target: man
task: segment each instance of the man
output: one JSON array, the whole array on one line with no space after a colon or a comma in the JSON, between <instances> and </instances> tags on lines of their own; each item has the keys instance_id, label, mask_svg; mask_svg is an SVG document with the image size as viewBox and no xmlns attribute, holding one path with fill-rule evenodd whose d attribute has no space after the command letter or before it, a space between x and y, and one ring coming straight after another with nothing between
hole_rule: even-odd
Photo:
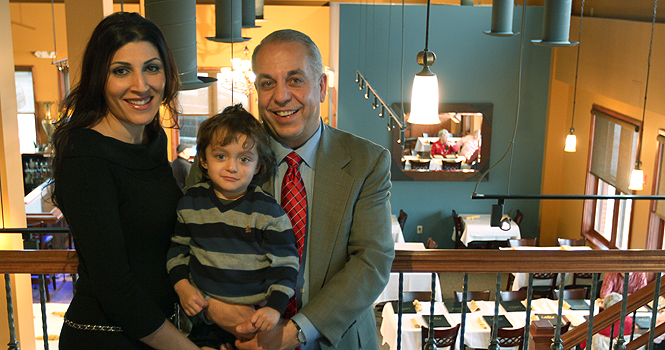
<instances>
[{"instance_id":1,"label":"man","mask_svg":"<svg viewBox=\"0 0 665 350\"><path fill-rule=\"evenodd\" d=\"M191 163L189 161L190 153L190 149L183 144L179 144L176 149L177 155L176 159L171 163L173 171L173 174L180 189L184 189L185 185L186 178L188 175L191 167Z\"/></svg>"},{"instance_id":2,"label":"man","mask_svg":"<svg viewBox=\"0 0 665 350\"><path fill-rule=\"evenodd\" d=\"M273 138L272 147L276 154L278 166L273 180L262 187L280 201L282 182L288 167L284 159L294 150L303 160L299 167L305 186L307 199L306 232L297 290L299 311L291 320L282 319L271 331L258 333L253 339L235 341L238 349L294 349L297 345L304 349L378 349L375 318L372 305L387 283L394 254L394 246L391 234L389 192L391 185L389 178L390 155L387 150L368 141L330 127L321 122L320 105L325 99L328 79L324 73L319 50L309 37L294 30L282 30L269 34L254 51L252 61L259 101L258 105L261 118ZM226 304L212 299L205 315L219 324L238 325L248 313L242 306ZM252 330L238 328L237 333L247 333ZM232 331L234 327L223 327Z\"/></svg>"}]
</instances>

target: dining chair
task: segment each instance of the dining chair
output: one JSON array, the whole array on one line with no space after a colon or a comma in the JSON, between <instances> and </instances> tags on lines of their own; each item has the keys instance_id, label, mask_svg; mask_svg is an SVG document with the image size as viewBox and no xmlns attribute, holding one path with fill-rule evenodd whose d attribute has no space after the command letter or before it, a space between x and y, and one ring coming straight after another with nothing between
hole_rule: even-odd
<instances>
[{"instance_id":1,"label":"dining chair","mask_svg":"<svg viewBox=\"0 0 665 350\"><path fill-rule=\"evenodd\" d=\"M451 350L455 344L458 334L460 325L459 323L453 327L444 329L433 329L433 343L438 350L445 347L451 347ZM421 349L426 349L426 346L429 339L429 328L422 325L421 330L421 336L422 342Z\"/></svg>"},{"instance_id":2,"label":"dining chair","mask_svg":"<svg viewBox=\"0 0 665 350\"><path fill-rule=\"evenodd\" d=\"M411 165L411 170L429 170L429 166L430 160L420 160L412 159L409 161Z\"/></svg>"},{"instance_id":3,"label":"dining chair","mask_svg":"<svg viewBox=\"0 0 665 350\"><path fill-rule=\"evenodd\" d=\"M399 214L397 218L398 223L399 223L400 228L404 233L404 228L408 215L401 209L400 208Z\"/></svg>"},{"instance_id":4,"label":"dining chair","mask_svg":"<svg viewBox=\"0 0 665 350\"><path fill-rule=\"evenodd\" d=\"M418 300L424 302L430 302L432 293L429 291L411 291L407 292L403 292L403 302L413 302L414 300Z\"/></svg>"},{"instance_id":5,"label":"dining chair","mask_svg":"<svg viewBox=\"0 0 665 350\"><path fill-rule=\"evenodd\" d=\"M491 291L489 290L485 290L483 291L467 291L467 301L475 300L476 301L489 301L491 297ZM461 302L463 298L463 292L461 291L454 291L455 297L456 302Z\"/></svg>"},{"instance_id":6,"label":"dining chair","mask_svg":"<svg viewBox=\"0 0 665 350\"><path fill-rule=\"evenodd\" d=\"M525 328L523 327L515 329L501 328L497 329L497 340L499 347L504 348L513 348L517 347L517 350L523 350L524 334Z\"/></svg>"},{"instance_id":7,"label":"dining chair","mask_svg":"<svg viewBox=\"0 0 665 350\"><path fill-rule=\"evenodd\" d=\"M509 239L508 242L510 246L511 247L532 246L537 246L537 238L525 238L521 239Z\"/></svg>"},{"instance_id":8,"label":"dining chair","mask_svg":"<svg viewBox=\"0 0 665 350\"><path fill-rule=\"evenodd\" d=\"M501 300L504 301L517 301L526 300L527 298L527 290L525 289L520 289L522 290L514 291L502 291L500 292Z\"/></svg>"},{"instance_id":9,"label":"dining chair","mask_svg":"<svg viewBox=\"0 0 665 350\"><path fill-rule=\"evenodd\" d=\"M586 288L579 288L575 289L564 289L562 295L563 293L563 299L566 300L566 299L571 300L579 300L588 298L588 289ZM556 289L554 292L555 299L557 299L558 300L561 294L560 290Z\"/></svg>"},{"instance_id":10,"label":"dining chair","mask_svg":"<svg viewBox=\"0 0 665 350\"><path fill-rule=\"evenodd\" d=\"M557 238L558 245L561 246L565 246L563 245L570 246L584 246L586 242L586 238L577 239L573 239Z\"/></svg>"},{"instance_id":11,"label":"dining chair","mask_svg":"<svg viewBox=\"0 0 665 350\"><path fill-rule=\"evenodd\" d=\"M553 292L556 287L557 273L533 273L533 280L548 280L550 281L549 285L534 285L532 288L532 294L533 298L554 298ZM522 287L525 289L527 287Z\"/></svg>"},{"instance_id":12,"label":"dining chair","mask_svg":"<svg viewBox=\"0 0 665 350\"><path fill-rule=\"evenodd\" d=\"M521 225L521 221L522 221L524 215L520 210L516 210L515 215L513 219L514 222L519 226Z\"/></svg>"}]
</instances>

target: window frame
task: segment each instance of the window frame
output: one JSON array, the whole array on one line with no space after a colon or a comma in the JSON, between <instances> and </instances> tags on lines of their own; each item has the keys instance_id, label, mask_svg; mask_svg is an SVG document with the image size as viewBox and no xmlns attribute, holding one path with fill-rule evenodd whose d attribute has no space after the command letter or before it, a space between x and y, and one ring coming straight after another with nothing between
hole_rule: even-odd
<instances>
[{"instance_id":1,"label":"window frame","mask_svg":"<svg viewBox=\"0 0 665 350\"><path fill-rule=\"evenodd\" d=\"M656 200L650 200L650 210L647 229L647 240L645 246L646 249L655 249L659 250L664 249L663 245L664 241L665 225L665 220L656 214ZM661 177L665 175L660 172L662 166L663 158L665 155L665 143L658 141L658 149L656 153L652 190L652 195L658 195L658 187ZM665 129L659 129L659 136L665 136Z\"/></svg>"},{"instance_id":2,"label":"window frame","mask_svg":"<svg viewBox=\"0 0 665 350\"><path fill-rule=\"evenodd\" d=\"M599 232L595 228L596 209L598 200L594 199L588 199L584 201L583 209L582 228L582 236L601 249L618 249L617 242L621 202L623 200L615 200L614 203L611 234L611 240L607 239ZM592 111L596 110L614 118L618 119L630 124L635 125L638 130L638 138L642 132L642 122L638 120L594 104L592 108L591 115L590 135L588 157L586 173L585 195L597 195L599 180L605 181L591 173L591 167L593 152L593 145L595 133L595 124L597 116ZM630 216L627 242L630 249L633 221L635 200L630 203ZM621 194L620 190L614 185L609 183L615 187L615 194ZM632 190L630 194L636 194Z\"/></svg>"}]
</instances>

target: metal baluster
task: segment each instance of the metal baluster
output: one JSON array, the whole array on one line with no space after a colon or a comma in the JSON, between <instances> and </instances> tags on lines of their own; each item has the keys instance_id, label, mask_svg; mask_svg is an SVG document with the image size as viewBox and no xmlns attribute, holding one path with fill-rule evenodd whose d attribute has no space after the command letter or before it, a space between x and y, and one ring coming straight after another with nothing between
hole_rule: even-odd
<instances>
[{"instance_id":1,"label":"metal baluster","mask_svg":"<svg viewBox=\"0 0 665 350\"><path fill-rule=\"evenodd\" d=\"M433 271L431 279L431 287L430 310L430 314L428 326L429 330L428 339L426 346L425 345L425 350L438 350L434 342L434 329L433 325L434 313L435 302L436 284L436 273Z\"/></svg>"},{"instance_id":2,"label":"metal baluster","mask_svg":"<svg viewBox=\"0 0 665 350\"><path fill-rule=\"evenodd\" d=\"M526 318L523 349L529 349L529 339L530 325L531 321L530 318L532 298L533 280L533 273L529 273L527 292Z\"/></svg>"},{"instance_id":3,"label":"metal baluster","mask_svg":"<svg viewBox=\"0 0 665 350\"><path fill-rule=\"evenodd\" d=\"M397 329L397 350L401 350L401 345L402 325L403 303L403 273L399 271L398 288L398 306Z\"/></svg>"},{"instance_id":4,"label":"metal baluster","mask_svg":"<svg viewBox=\"0 0 665 350\"><path fill-rule=\"evenodd\" d=\"M495 302L494 309L494 313L490 342L488 350L498 350L499 348L498 341L497 337L498 337L498 316L500 300L501 298L500 293L501 277L501 273L497 273L496 292Z\"/></svg>"},{"instance_id":5,"label":"metal baluster","mask_svg":"<svg viewBox=\"0 0 665 350\"><path fill-rule=\"evenodd\" d=\"M587 329L587 340L586 345L588 349L592 349L591 348L593 333L593 324L595 309L595 297L597 293L597 286L600 274L595 272L592 276L592 281L589 304L588 328Z\"/></svg>"},{"instance_id":6,"label":"metal baluster","mask_svg":"<svg viewBox=\"0 0 665 350\"><path fill-rule=\"evenodd\" d=\"M656 273L654 296L652 308L652 314L649 335L648 350L653 350L654 342L655 335L654 335L656 324L658 312L658 304L660 293L661 277L661 273Z\"/></svg>"},{"instance_id":7,"label":"metal baluster","mask_svg":"<svg viewBox=\"0 0 665 350\"><path fill-rule=\"evenodd\" d=\"M558 301L557 320L557 324L555 330L555 334L554 341L551 347L552 350L563 350L563 347L561 339L562 314L562 312L564 299L563 296L564 282L566 277L566 273L560 273L559 292Z\"/></svg>"},{"instance_id":8,"label":"metal baluster","mask_svg":"<svg viewBox=\"0 0 665 350\"><path fill-rule=\"evenodd\" d=\"M20 350L19 344L16 338L15 326L14 317L12 295L10 278L9 274L4 274L5 282L6 293L7 305L7 309L9 328L10 341L8 344L8 350Z\"/></svg>"},{"instance_id":9,"label":"metal baluster","mask_svg":"<svg viewBox=\"0 0 665 350\"><path fill-rule=\"evenodd\" d=\"M461 322L460 339L460 350L464 350L465 344L464 340L466 315L467 292L468 290L468 273L465 273L464 276L463 287L463 291L461 307Z\"/></svg>"},{"instance_id":10,"label":"metal baluster","mask_svg":"<svg viewBox=\"0 0 665 350\"><path fill-rule=\"evenodd\" d=\"M616 343L614 346L614 350L625 350L624 328L625 324L626 313L629 282L629 273L625 273L624 276L623 295L621 307L621 315L619 328L619 332Z\"/></svg>"},{"instance_id":11,"label":"metal baluster","mask_svg":"<svg viewBox=\"0 0 665 350\"><path fill-rule=\"evenodd\" d=\"M46 308L45 306L46 302L45 295L46 293L45 288L47 288L45 284L45 275L42 274L38 275L39 280L40 296L40 303L42 318L42 326L43 332L44 346L45 350L49 350L48 338Z\"/></svg>"}]
</instances>

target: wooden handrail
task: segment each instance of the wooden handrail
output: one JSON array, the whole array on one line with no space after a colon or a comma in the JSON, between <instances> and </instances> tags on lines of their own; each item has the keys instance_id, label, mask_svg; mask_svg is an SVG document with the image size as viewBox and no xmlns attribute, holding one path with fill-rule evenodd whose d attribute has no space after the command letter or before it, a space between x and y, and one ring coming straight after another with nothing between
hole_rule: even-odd
<instances>
[{"instance_id":1,"label":"wooden handrail","mask_svg":"<svg viewBox=\"0 0 665 350\"><path fill-rule=\"evenodd\" d=\"M582 272L599 273L616 272L620 273L629 272L665 272L665 250L531 250L442 249L429 249L418 251L396 251L392 267L392 272L429 272L452 273L505 273L512 272L535 273L561 273Z\"/></svg>"},{"instance_id":2,"label":"wooden handrail","mask_svg":"<svg viewBox=\"0 0 665 350\"><path fill-rule=\"evenodd\" d=\"M75 250L4 250L0 252L0 274L13 274L17 273L40 274L65 273L77 273L78 259Z\"/></svg>"},{"instance_id":3,"label":"wooden handrail","mask_svg":"<svg viewBox=\"0 0 665 350\"><path fill-rule=\"evenodd\" d=\"M635 350L638 348L647 344L649 340L649 332L648 332L641 335L626 345L626 350ZM665 323L664 323L657 326L654 331L654 339L665 332Z\"/></svg>"},{"instance_id":4,"label":"wooden handrail","mask_svg":"<svg viewBox=\"0 0 665 350\"><path fill-rule=\"evenodd\" d=\"M646 286L638 290L628 297L626 312L627 315L631 313L647 303L653 300L655 285L655 281L653 281ZM599 313L594 317L593 332L595 334L608 327L620 319L621 303L617 303L607 309ZM583 323L561 336L563 344L563 349L569 349L580 343L586 339L588 325L588 321ZM661 279L661 291L665 291L665 279Z\"/></svg>"}]
</instances>

